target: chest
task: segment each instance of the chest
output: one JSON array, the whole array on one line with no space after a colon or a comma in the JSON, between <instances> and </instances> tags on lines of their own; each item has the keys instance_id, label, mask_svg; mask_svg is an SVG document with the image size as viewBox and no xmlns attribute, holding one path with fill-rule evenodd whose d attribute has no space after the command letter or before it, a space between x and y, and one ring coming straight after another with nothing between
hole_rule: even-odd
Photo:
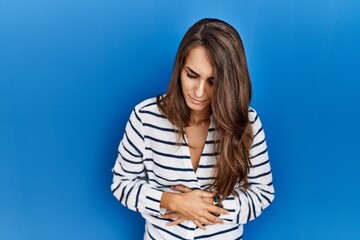
<instances>
[{"instance_id":1,"label":"chest","mask_svg":"<svg viewBox=\"0 0 360 240\"><path fill-rule=\"evenodd\" d=\"M194 128L188 129L183 140L180 144L177 144L177 136L171 123L163 121L158 123L159 127L154 127L151 123L144 122L144 126L143 130L145 147L144 152L143 161L149 182L159 187L165 187L177 184L181 184L191 188L197 188L204 189L210 186L213 182L213 167L216 161L216 154L213 153L215 131L213 127L198 129Z\"/></svg>"},{"instance_id":2,"label":"chest","mask_svg":"<svg viewBox=\"0 0 360 240\"><path fill-rule=\"evenodd\" d=\"M206 124L202 126L195 126L187 127L186 130L186 139L188 144L190 156L192 164L194 171L196 171L199 165L200 159L202 154L204 150L205 143L207 138L209 125L207 124Z\"/></svg>"}]
</instances>

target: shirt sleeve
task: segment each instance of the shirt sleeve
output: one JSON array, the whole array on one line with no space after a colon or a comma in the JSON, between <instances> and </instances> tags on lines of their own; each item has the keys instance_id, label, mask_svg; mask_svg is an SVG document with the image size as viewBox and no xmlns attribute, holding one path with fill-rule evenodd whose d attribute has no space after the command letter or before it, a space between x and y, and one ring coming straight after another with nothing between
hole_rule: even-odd
<instances>
[{"instance_id":1,"label":"shirt sleeve","mask_svg":"<svg viewBox=\"0 0 360 240\"><path fill-rule=\"evenodd\" d=\"M112 170L113 174L113 181L111 187L111 189L114 195L123 205L131 210L153 215L159 216L165 213L165 209L160 208L160 202L163 191L159 190L148 183L147 175L143 159L145 148L144 143L144 139L142 131L142 123L136 108L135 108L131 115L129 120L126 126L124 135L118 147L118 156L116 160L115 165Z\"/></svg>"},{"instance_id":2,"label":"shirt sleeve","mask_svg":"<svg viewBox=\"0 0 360 240\"><path fill-rule=\"evenodd\" d=\"M229 195L223 202L224 208L228 210L230 214L228 215L221 215L225 222L241 224L244 224L258 217L266 207L270 205L274 198L274 191L271 168L269 160L266 142L265 135L260 119L255 110L251 109L250 113L253 132L253 142L250 151L250 157L251 165L249 173L247 177L249 185L247 189L239 188L235 189L237 195Z\"/></svg>"}]
</instances>

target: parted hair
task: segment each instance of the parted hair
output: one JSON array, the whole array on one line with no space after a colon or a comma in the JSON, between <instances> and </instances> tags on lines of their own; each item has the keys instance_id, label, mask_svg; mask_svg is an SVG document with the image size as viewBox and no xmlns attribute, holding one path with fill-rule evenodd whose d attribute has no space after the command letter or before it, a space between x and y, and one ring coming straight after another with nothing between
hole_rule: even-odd
<instances>
[{"instance_id":1,"label":"parted hair","mask_svg":"<svg viewBox=\"0 0 360 240\"><path fill-rule=\"evenodd\" d=\"M191 112L186 103L181 90L181 80L180 75L190 50L197 46L203 46L211 60L214 71L214 76L213 95L211 103L211 108L215 126L215 139L214 150L217 160L213 170L214 180L213 186L223 199L231 194L236 194L233 190L237 187L248 188L247 176L251 165L249 152L253 139L252 129L249 119L249 107L251 99L252 91L251 83L243 44L239 34L232 26L222 20L206 18L199 21L189 28L182 40L178 48L168 89L166 95L158 96L157 101L158 108L177 129L178 145L184 140L185 128L189 125Z\"/></svg>"}]
</instances>

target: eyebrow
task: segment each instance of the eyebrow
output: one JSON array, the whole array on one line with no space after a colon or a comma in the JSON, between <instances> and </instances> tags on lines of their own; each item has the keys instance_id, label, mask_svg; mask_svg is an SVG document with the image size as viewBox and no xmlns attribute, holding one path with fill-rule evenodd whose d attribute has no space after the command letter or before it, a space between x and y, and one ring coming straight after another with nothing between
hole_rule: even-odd
<instances>
[{"instance_id":1,"label":"eyebrow","mask_svg":"<svg viewBox=\"0 0 360 240\"><path fill-rule=\"evenodd\" d=\"M187 66L185 66L188 71L193 74L197 76L201 76L199 74L189 67Z\"/></svg>"},{"instance_id":2,"label":"eyebrow","mask_svg":"<svg viewBox=\"0 0 360 240\"><path fill-rule=\"evenodd\" d=\"M195 75L196 76L200 76L198 73L189 67L187 66L184 67L190 72L190 73ZM213 80L214 78L215 77L210 77L207 79Z\"/></svg>"}]
</instances>

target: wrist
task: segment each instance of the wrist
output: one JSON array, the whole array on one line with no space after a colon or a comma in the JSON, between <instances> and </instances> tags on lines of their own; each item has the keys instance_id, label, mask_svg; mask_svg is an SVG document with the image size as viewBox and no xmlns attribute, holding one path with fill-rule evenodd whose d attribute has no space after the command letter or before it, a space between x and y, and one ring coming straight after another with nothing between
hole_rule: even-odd
<instances>
[{"instance_id":1,"label":"wrist","mask_svg":"<svg viewBox=\"0 0 360 240\"><path fill-rule=\"evenodd\" d=\"M177 208L177 201L180 195L176 193L164 192L163 192L160 203L160 207L162 208L166 208L168 210L166 211L175 212Z\"/></svg>"}]
</instances>

